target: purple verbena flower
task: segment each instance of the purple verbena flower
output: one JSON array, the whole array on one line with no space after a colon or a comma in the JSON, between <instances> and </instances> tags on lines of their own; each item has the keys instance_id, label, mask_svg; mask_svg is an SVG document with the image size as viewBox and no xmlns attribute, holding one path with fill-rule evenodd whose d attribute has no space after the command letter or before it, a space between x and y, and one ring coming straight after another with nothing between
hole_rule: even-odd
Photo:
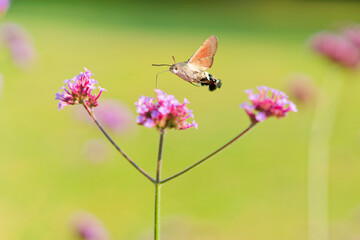
<instances>
[{"instance_id":1,"label":"purple verbena flower","mask_svg":"<svg viewBox=\"0 0 360 240\"><path fill-rule=\"evenodd\" d=\"M93 215L89 213L83 212L82 213L78 213L73 216L72 223L75 234L79 236L81 239L86 240L108 240L110 239L106 229L105 228L101 222Z\"/></svg>"},{"instance_id":2,"label":"purple verbena flower","mask_svg":"<svg viewBox=\"0 0 360 240\"><path fill-rule=\"evenodd\" d=\"M253 90L248 90L244 91L248 94L248 97L251 103L245 102L239 106L243 108L250 118L253 123L260 122L272 116L279 118L286 116L289 111L297 112L296 106L293 102L289 101L287 95L279 90L270 88L265 86L257 87L259 94L253 93Z\"/></svg>"},{"instance_id":3,"label":"purple verbena flower","mask_svg":"<svg viewBox=\"0 0 360 240\"><path fill-rule=\"evenodd\" d=\"M98 95L91 92L96 88L95 86L98 82L91 78L93 74L85 68L85 73L80 72L80 74L70 79L64 81L65 84L57 94L55 100L59 100L58 106L58 110L62 109L65 106L70 105L81 104L85 104L87 107L92 108L98 106L98 102L97 101L103 91L107 91L99 86L99 91Z\"/></svg>"},{"instance_id":4,"label":"purple verbena flower","mask_svg":"<svg viewBox=\"0 0 360 240\"><path fill-rule=\"evenodd\" d=\"M356 68L360 61L360 56L359 51L355 44L345 37L341 35L336 34L327 32L323 32L315 35L311 40L311 45L313 49L321 55L342 66L349 68Z\"/></svg>"},{"instance_id":5,"label":"purple verbena flower","mask_svg":"<svg viewBox=\"0 0 360 240\"><path fill-rule=\"evenodd\" d=\"M197 130L198 124L194 121L191 123L185 121L189 118L193 118L192 111L185 106L190 102L186 99L184 99L184 103L181 104L173 95L168 95L164 92L158 89L154 89L157 95L156 100L152 98L144 96L141 96L135 104L137 111L140 114L137 118L137 123L146 127L149 128L155 127L160 130L165 130L173 128L179 130L184 130L194 126Z\"/></svg>"},{"instance_id":6,"label":"purple verbena flower","mask_svg":"<svg viewBox=\"0 0 360 240\"><path fill-rule=\"evenodd\" d=\"M10 3L10 1L8 0L0 0L0 16L5 14L7 11L9 7Z\"/></svg>"}]
</instances>

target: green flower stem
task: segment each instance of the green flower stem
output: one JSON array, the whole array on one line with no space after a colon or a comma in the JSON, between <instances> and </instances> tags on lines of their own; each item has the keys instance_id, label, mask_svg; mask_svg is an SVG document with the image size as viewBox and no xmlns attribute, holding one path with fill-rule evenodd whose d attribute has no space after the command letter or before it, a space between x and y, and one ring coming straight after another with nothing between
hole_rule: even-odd
<instances>
[{"instance_id":1,"label":"green flower stem","mask_svg":"<svg viewBox=\"0 0 360 240\"><path fill-rule=\"evenodd\" d=\"M118 146L108 134L96 118L94 112L90 109L84 104L82 104L86 110L92 118L96 124L100 129L102 132L111 143L124 158L136 169L143 175L153 183L155 183L155 179L154 179L142 169L132 160L128 157L124 151Z\"/></svg>"},{"instance_id":2,"label":"green flower stem","mask_svg":"<svg viewBox=\"0 0 360 240\"><path fill-rule=\"evenodd\" d=\"M329 188L329 171L330 159L331 141L336 118L337 108L341 95L341 90L343 86L343 79L327 77L324 81L317 97L317 101L311 128L311 132L309 141L308 160L308 240L328 240L329 238L328 206Z\"/></svg>"},{"instance_id":3,"label":"green flower stem","mask_svg":"<svg viewBox=\"0 0 360 240\"><path fill-rule=\"evenodd\" d=\"M154 240L159 240L160 238L160 199L161 185L159 184L155 184L155 204L154 221Z\"/></svg>"},{"instance_id":4,"label":"green flower stem","mask_svg":"<svg viewBox=\"0 0 360 240\"><path fill-rule=\"evenodd\" d=\"M243 136L253 128L257 123L258 122L253 122L255 123L251 123L250 126L243 131L234 138L228 142L224 145L205 157L194 164L190 166L182 171L176 174L161 181L160 180L160 184L163 184L187 172L201 164L212 157L216 154L218 153L229 146L237 140Z\"/></svg>"},{"instance_id":5,"label":"green flower stem","mask_svg":"<svg viewBox=\"0 0 360 240\"><path fill-rule=\"evenodd\" d=\"M160 131L160 137L158 155L157 166L155 184L154 182L155 188L155 205L154 224L154 240L160 240L160 204L161 184L161 176L162 156L163 148L164 134L166 134L162 131L161 133Z\"/></svg>"}]
</instances>

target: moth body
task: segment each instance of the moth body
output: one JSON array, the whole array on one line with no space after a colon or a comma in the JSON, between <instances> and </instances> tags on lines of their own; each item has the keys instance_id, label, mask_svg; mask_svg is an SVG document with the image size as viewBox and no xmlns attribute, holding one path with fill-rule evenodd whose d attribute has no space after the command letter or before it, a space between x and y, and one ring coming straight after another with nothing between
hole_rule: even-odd
<instances>
[{"instance_id":1,"label":"moth body","mask_svg":"<svg viewBox=\"0 0 360 240\"><path fill-rule=\"evenodd\" d=\"M176 63L171 66L169 70L176 75L188 82L203 86L209 86L209 91L213 91L218 88L220 88L222 84L221 83L220 79L217 79L209 73L208 72L199 70L198 68L192 67L192 65L187 62L179 62L181 63Z\"/></svg>"},{"instance_id":2,"label":"moth body","mask_svg":"<svg viewBox=\"0 0 360 240\"><path fill-rule=\"evenodd\" d=\"M216 78L206 71L207 69L211 68L214 60L214 56L216 52L218 44L217 38L214 34L205 40L205 41L196 52L192 55L188 61L181 62L171 65L169 71L173 73L181 78L186 81L194 85L209 86L209 90L213 91L218 88L220 88L222 84L220 80ZM153 66L163 66L167 64L153 64ZM173 56L174 61L175 63L175 59Z\"/></svg>"}]
</instances>

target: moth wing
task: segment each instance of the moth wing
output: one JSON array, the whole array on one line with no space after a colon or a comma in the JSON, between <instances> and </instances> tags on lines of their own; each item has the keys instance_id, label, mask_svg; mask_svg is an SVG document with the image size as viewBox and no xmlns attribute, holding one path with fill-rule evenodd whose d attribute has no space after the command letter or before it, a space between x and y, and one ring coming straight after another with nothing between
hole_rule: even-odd
<instances>
[{"instance_id":1,"label":"moth wing","mask_svg":"<svg viewBox=\"0 0 360 240\"><path fill-rule=\"evenodd\" d=\"M212 66L215 54L217 49L218 43L217 36L213 35L208 38L205 41L201 46L195 53L187 62L188 63L192 65L192 67L196 68L202 71L204 71L208 69Z\"/></svg>"}]
</instances>

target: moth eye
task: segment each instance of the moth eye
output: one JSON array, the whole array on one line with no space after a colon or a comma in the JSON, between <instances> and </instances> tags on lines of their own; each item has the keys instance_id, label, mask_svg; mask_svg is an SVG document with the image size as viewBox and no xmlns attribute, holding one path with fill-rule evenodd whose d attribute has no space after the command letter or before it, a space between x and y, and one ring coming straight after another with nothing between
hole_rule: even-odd
<instances>
[{"instance_id":1,"label":"moth eye","mask_svg":"<svg viewBox=\"0 0 360 240\"><path fill-rule=\"evenodd\" d=\"M178 69L178 67L175 67L176 72Z\"/></svg>"}]
</instances>

